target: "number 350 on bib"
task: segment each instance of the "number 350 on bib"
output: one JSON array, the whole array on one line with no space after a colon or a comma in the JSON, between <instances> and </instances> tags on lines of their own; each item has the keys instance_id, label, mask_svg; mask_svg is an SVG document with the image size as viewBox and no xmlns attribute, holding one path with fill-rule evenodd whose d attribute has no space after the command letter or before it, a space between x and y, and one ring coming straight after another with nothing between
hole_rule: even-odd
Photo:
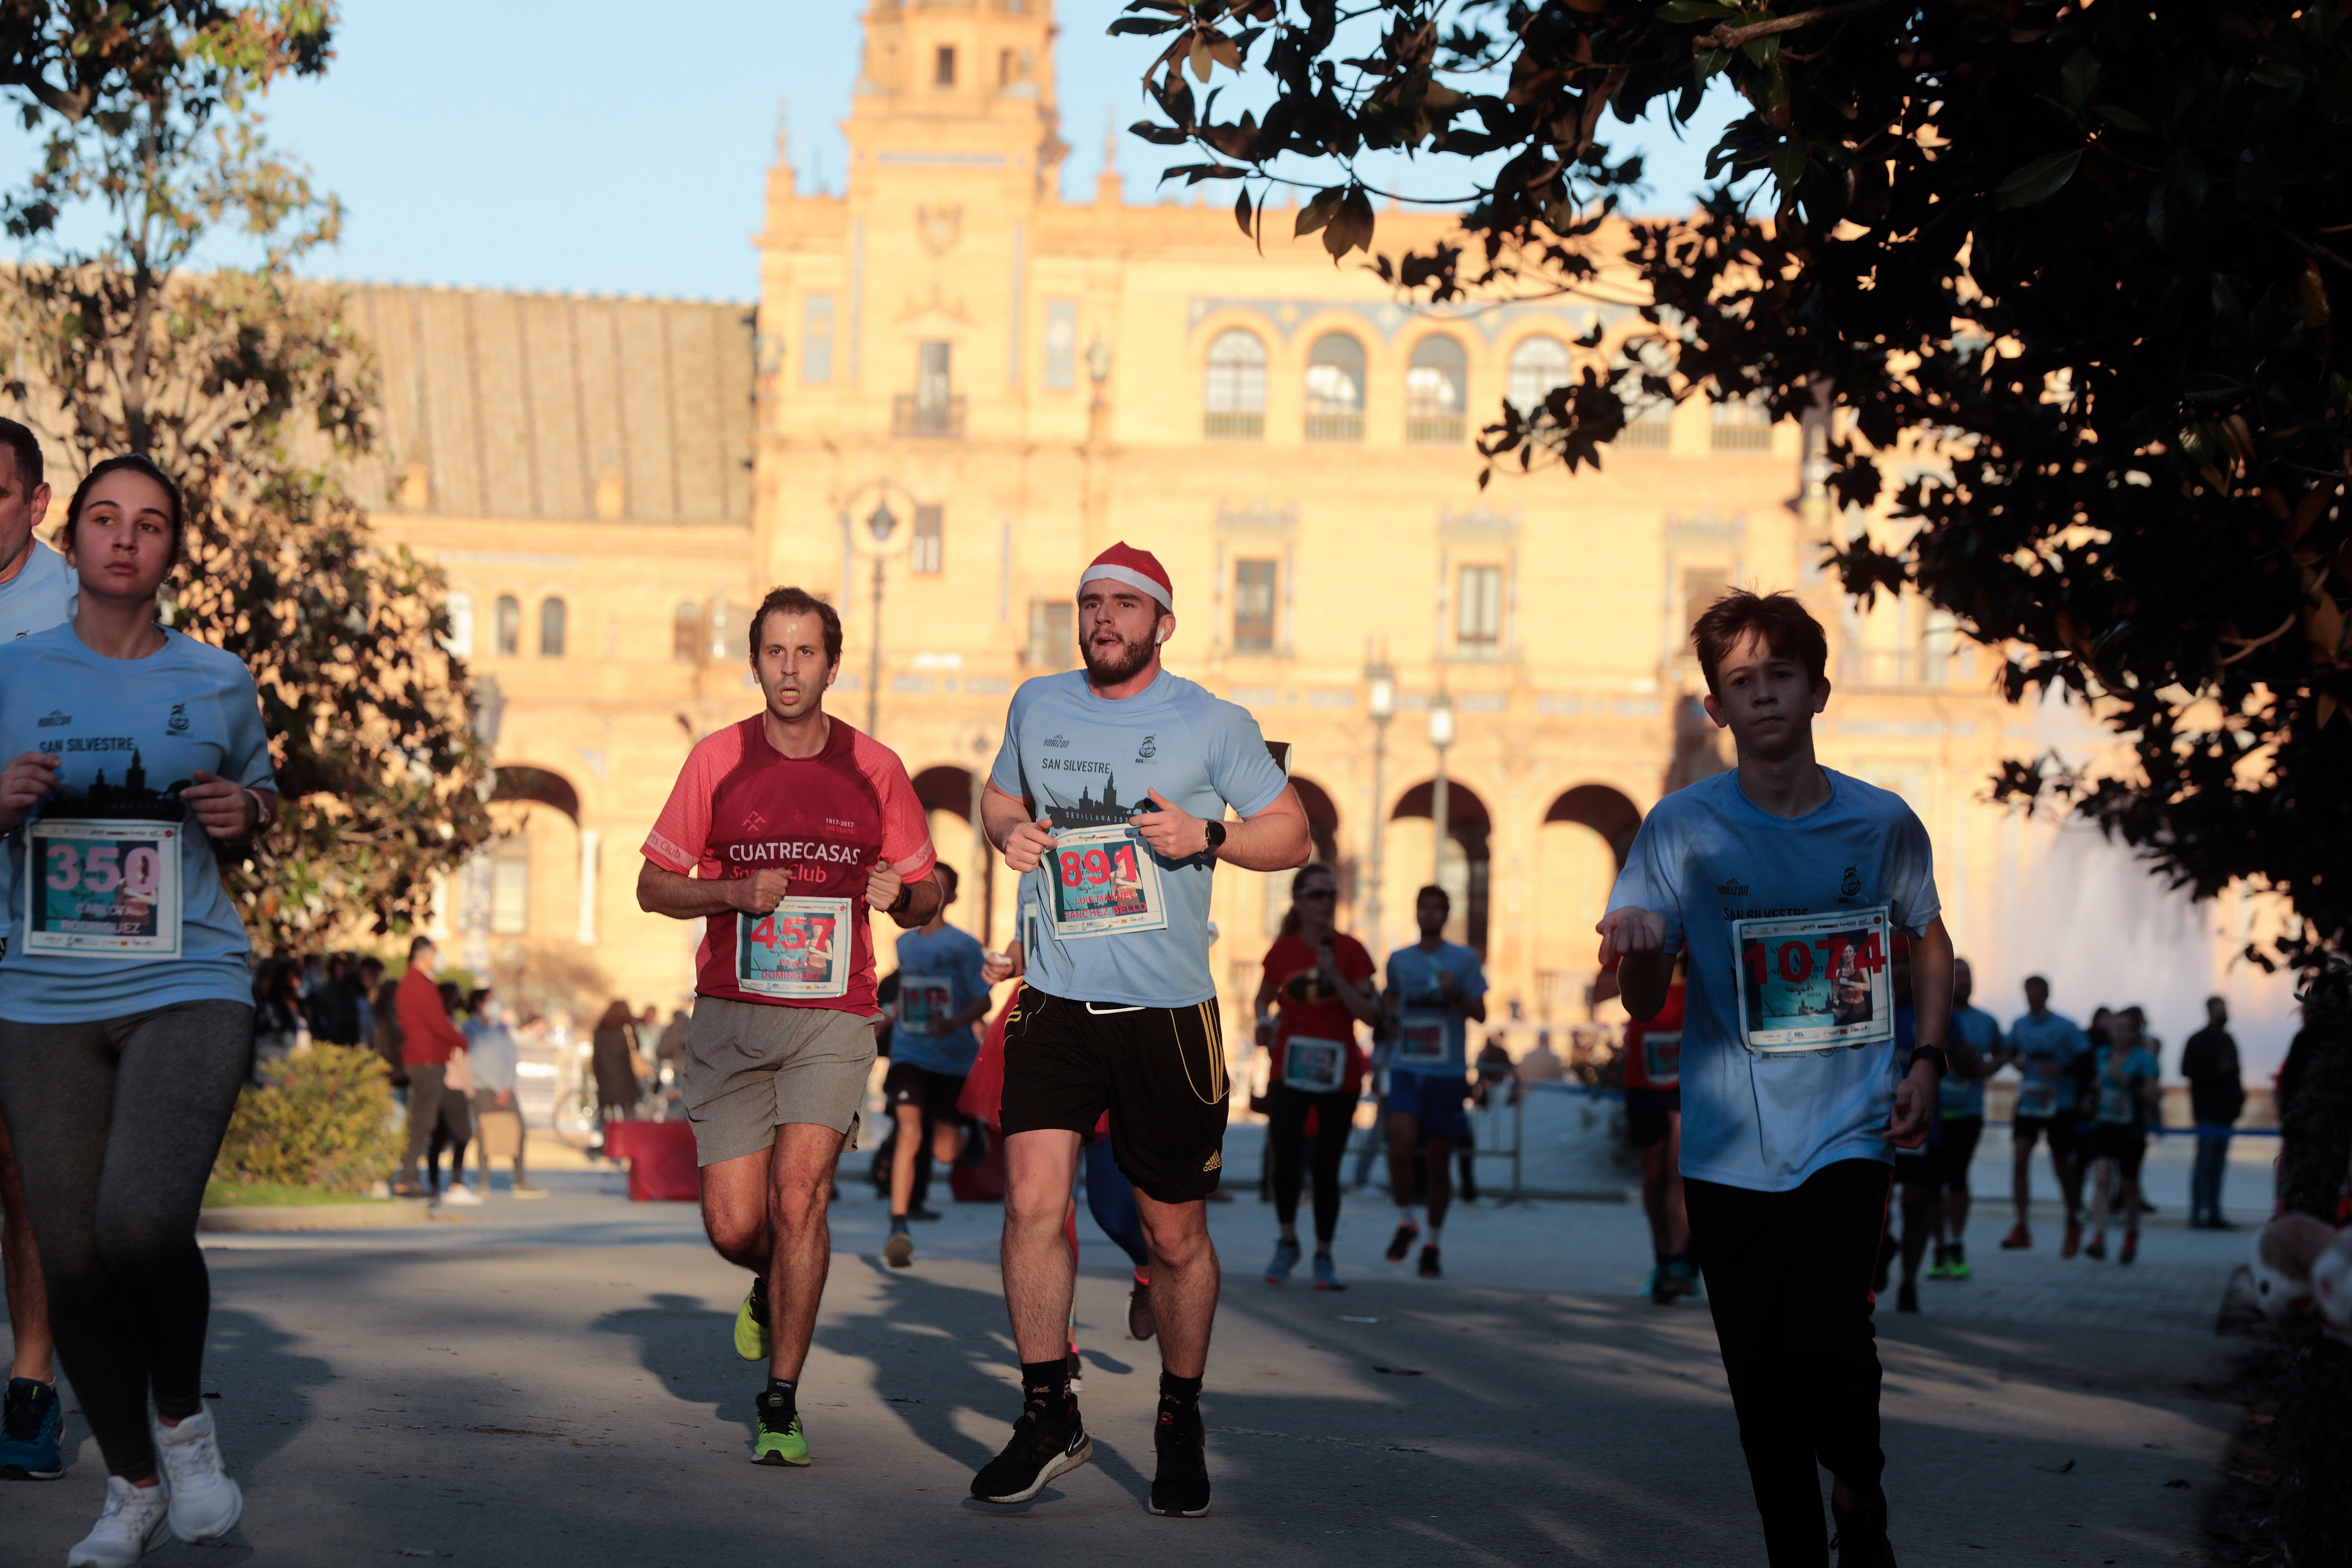
<instances>
[{"instance_id":1,"label":"number 350 on bib","mask_svg":"<svg viewBox=\"0 0 2352 1568\"><path fill-rule=\"evenodd\" d=\"M23 936L26 951L100 954L142 961L178 959L182 946L181 835L184 823L46 817L28 824Z\"/></svg>"}]
</instances>

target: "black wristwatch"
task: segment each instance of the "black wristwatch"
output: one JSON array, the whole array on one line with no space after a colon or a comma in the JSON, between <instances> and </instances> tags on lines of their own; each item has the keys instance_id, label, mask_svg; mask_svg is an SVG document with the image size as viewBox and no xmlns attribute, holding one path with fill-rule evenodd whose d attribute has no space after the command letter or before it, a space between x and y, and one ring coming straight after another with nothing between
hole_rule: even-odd
<instances>
[{"instance_id":1,"label":"black wristwatch","mask_svg":"<svg viewBox=\"0 0 2352 1568\"><path fill-rule=\"evenodd\" d=\"M1944 1050L1936 1047L1923 1045L1915 1047L1906 1065L1906 1072L1924 1059L1933 1064L1939 1078L1948 1073L1948 1060Z\"/></svg>"},{"instance_id":2,"label":"black wristwatch","mask_svg":"<svg viewBox=\"0 0 2352 1568\"><path fill-rule=\"evenodd\" d=\"M884 912L894 915L905 912L911 905L913 883L903 883L900 891Z\"/></svg>"},{"instance_id":3,"label":"black wristwatch","mask_svg":"<svg viewBox=\"0 0 2352 1568\"><path fill-rule=\"evenodd\" d=\"M1221 820L1204 819L1204 834L1205 841L1203 853L1213 855L1220 848L1227 837L1225 826Z\"/></svg>"}]
</instances>

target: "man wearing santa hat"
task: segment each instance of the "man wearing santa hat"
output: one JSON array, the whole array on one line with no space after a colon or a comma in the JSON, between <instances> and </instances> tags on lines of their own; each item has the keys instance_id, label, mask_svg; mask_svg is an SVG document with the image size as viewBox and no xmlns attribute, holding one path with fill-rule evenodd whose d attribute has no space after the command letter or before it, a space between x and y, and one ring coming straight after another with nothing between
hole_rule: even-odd
<instances>
[{"instance_id":1,"label":"man wearing santa hat","mask_svg":"<svg viewBox=\"0 0 2352 1568\"><path fill-rule=\"evenodd\" d=\"M1008 1178L1002 1258L1008 1307L1022 1363L1024 1406L1007 1447L974 1477L972 1496L990 1503L1021 1503L1091 1456L1065 1356L1075 1272L1062 1230L1079 1151L1107 1110L1117 1163L1133 1183L1151 1258L1151 1295L1163 1361L1150 1512L1198 1518L1210 1504L1199 1401L1218 1289L1218 1261L1205 1225L1205 1198L1218 1187L1229 1087L1209 958L1211 881L1219 860L1262 872L1296 868L1310 857L1306 814L1248 711L1161 668L1160 649L1176 630L1171 581L1154 555L1120 542L1088 564L1077 584L1077 633L1085 668L1031 679L1017 690L982 807L986 830L1023 880L1017 913L1028 971L1007 1025L1003 1114Z\"/></svg>"}]
</instances>

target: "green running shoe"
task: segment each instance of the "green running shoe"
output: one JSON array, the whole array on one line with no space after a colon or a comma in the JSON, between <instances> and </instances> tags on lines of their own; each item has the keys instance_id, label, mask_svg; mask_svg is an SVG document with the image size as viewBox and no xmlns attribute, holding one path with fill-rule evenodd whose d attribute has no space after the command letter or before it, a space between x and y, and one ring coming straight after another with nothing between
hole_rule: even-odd
<instances>
[{"instance_id":1,"label":"green running shoe","mask_svg":"<svg viewBox=\"0 0 2352 1568\"><path fill-rule=\"evenodd\" d=\"M801 1418L796 1410L785 1416L776 1406L781 1405L783 1397L764 1392L757 1397L757 1434L754 1446L753 1463L770 1466L807 1467L812 1461Z\"/></svg>"},{"instance_id":2,"label":"green running shoe","mask_svg":"<svg viewBox=\"0 0 2352 1568\"><path fill-rule=\"evenodd\" d=\"M733 1326L733 1343L737 1355L749 1362L763 1362L770 1358L771 1347L767 1295L764 1279L755 1279L738 1311Z\"/></svg>"}]
</instances>

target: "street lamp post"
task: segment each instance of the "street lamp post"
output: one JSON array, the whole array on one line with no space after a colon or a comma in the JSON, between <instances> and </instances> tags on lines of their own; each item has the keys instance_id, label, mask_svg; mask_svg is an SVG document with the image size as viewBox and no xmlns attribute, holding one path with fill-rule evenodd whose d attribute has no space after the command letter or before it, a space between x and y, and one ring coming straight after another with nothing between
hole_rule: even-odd
<instances>
[{"instance_id":1,"label":"street lamp post","mask_svg":"<svg viewBox=\"0 0 2352 1568\"><path fill-rule=\"evenodd\" d=\"M1367 687L1368 710L1375 727L1371 794L1372 814L1370 839L1370 868L1365 910L1366 933L1372 952L1384 952L1383 912L1385 799L1385 733L1395 710L1396 687L1393 670L1384 658L1367 663L1364 674Z\"/></svg>"},{"instance_id":2,"label":"street lamp post","mask_svg":"<svg viewBox=\"0 0 2352 1568\"><path fill-rule=\"evenodd\" d=\"M877 733L882 639L882 605L887 558L884 552L898 521L887 506L887 496L877 502L866 523L877 545L872 572L872 610L869 632L869 668L867 679L866 732L870 738Z\"/></svg>"},{"instance_id":3,"label":"street lamp post","mask_svg":"<svg viewBox=\"0 0 2352 1568\"><path fill-rule=\"evenodd\" d=\"M1432 817L1433 826L1433 885L1444 886L1444 848L1449 828L1450 803L1446 763L1448 750L1455 739L1455 714L1449 694L1442 688L1432 700L1428 721L1429 739L1436 756L1432 799Z\"/></svg>"}]
</instances>

